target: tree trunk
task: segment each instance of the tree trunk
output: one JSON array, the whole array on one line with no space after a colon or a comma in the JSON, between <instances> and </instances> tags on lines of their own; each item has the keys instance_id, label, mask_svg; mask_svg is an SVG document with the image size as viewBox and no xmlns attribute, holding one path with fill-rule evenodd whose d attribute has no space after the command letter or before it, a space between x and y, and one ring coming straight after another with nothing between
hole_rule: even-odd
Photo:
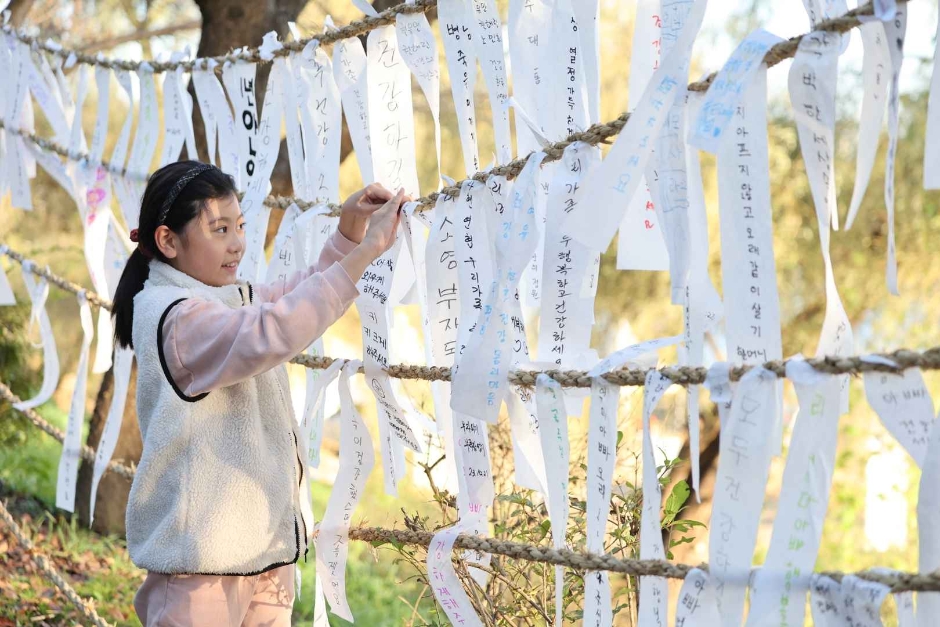
<instances>
[{"instance_id":1,"label":"tree trunk","mask_svg":"<svg viewBox=\"0 0 940 627\"><path fill-rule=\"evenodd\" d=\"M106 472L100 481L96 503L93 529L99 533L125 535L125 513L131 481L113 473ZM139 462L142 451L142 443L136 413L136 363L132 370L128 390L128 396L119 437L112 459L126 464ZM114 390L113 368L104 375L97 397L91 420L87 446L97 450L111 404ZM79 471L76 498L76 511L82 524L89 525L90 494L93 474L93 464L82 461Z\"/></svg>"}]
</instances>

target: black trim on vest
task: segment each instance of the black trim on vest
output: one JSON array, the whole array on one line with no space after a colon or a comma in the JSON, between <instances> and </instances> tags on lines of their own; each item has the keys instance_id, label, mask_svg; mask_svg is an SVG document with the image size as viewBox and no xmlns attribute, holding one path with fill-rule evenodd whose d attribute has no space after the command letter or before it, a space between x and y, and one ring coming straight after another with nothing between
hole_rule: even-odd
<instances>
[{"instance_id":1,"label":"black trim on vest","mask_svg":"<svg viewBox=\"0 0 940 627\"><path fill-rule=\"evenodd\" d=\"M288 561L280 562L270 565L258 571L246 572L219 573L213 572L179 573L163 573L156 571L147 571L157 574L170 576L184 574L189 575L212 576L253 576L262 574L281 567L297 563L300 556L300 533L295 514L294 519L295 538L297 545L295 556L292 560Z\"/></svg>"},{"instance_id":2,"label":"black trim on vest","mask_svg":"<svg viewBox=\"0 0 940 627\"><path fill-rule=\"evenodd\" d=\"M173 379L168 368L163 347L163 326L166 319L171 310L180 303L186 300L186 298L180 298L170 304L161 316L158 324L157 335L157 349L160 362L165 377L178 397L187 402L196 402L208 396L208 392L192 397L185 395Z\"/></svg>"}]
</instances>

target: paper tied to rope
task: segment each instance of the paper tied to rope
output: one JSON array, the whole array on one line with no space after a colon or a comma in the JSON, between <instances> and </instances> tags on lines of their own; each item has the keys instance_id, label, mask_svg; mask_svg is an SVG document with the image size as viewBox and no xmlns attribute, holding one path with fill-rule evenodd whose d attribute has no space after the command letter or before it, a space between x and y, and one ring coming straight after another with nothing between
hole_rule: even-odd
<instances>
[{"instance_id":1,"label":"paper tied to rope","mask_svg":"<svg viewBox=\"0 0 940 627\"><path fill-rule=\"evenodd\" d=\"M782 623L795 625L804 623L805 599L810 582L805 573L810 573L816 563L828 506L837 445L840 411L841 383L838 377L804 370L810 366L798 356L787 361L787 374L792 376L799 404L799 409L790 443L770 545L764 566L753 575L747 627L768 627Z\"/></svg>"},{"instance_id":2,"label":"paper tied to rope","mask_svg":"<svg viewBox=\"0 0 940 627\"><path fill-rule=\"evenodd\" d=\"M540 438L545 457L545 474L547 482L547 490L546 499L551 525L552 542L555 549L566 548L566 533L569 508L569 499L568 495L570 447L568 432L567 413L563 400L561 384L541 372L536 379L536 401L538 412ZM564 567L555 566L555 626L561 626L563 619L563 583Z\"/></svg>"},{"instance_id":3,"label":"paper tied to rope","mask_svg":"<svg viewBox=\"0 0 940 627\"><path fill-rule=\"evenodd\" d=\"M563 227L576 239L595 251L605 250L641 180L656 139L677 96L685 91L690 50L701 24L706 3L702 0L696 0L670 53L666 55L643 93L643 97L617 138L606 159L586 177L582 184L584 195L577 208L567 215Z\"/></svg>"},{"instance_id":4,"label":"paper tied to rope","mask_svg":"<svg viewBox=\"0 0 940 627\"><path fill-rule=\"evenodd\" d=\"M83 290L77 296L83 337L80 349L74 389L71 399L66 431L62 451L58 465L56 495L56 507L74 513L74 507L82 440L82 428L84 423L90 346L94 336L94 330L91 312L86 295Z\"/></svg>"},{"instance_id":5,"label":"paper tied to rope","mask_svg":"<svg viewBox=\"0 0 940 627\"><path fill-rule=\"evenodd\" d=\"M546 155L538 151L531 156L513 186L511 206L504 210L498 220L495 247L495 274L485 289L481 278L482 311L473 334L469 337L459 368L453 377L451 406L454 410L494 424L507 391L509 370L513 363L513 325L522 324L522 316L516 298L521 275L537 244L537 222L534 205L537 192L539 166ZM472 256L475 252L472 243L466 251Z\"/></svg>"},{"instance_id":6,"label":"paper tied to rope","mask_svg":"<svg viewBox=\"0 0 940 627\"><path fill-rule=\"evenodd\" d=\"M656 370L650 370L647 374L644 387L643 422L642 473L643 497L640 530L640 559L666 560L662 536L660 514L662 503L661 487L653 450L650 428L651 416L663 395L673 383ZM656 627L666 627L668 618L668 583L664 577L640 577L639 608L639 623Z\"/></svg>"},{"instance_id":7,"label":"paper tied to rope","mask_svg":"<svg viewBox=\"0 0 940 627\"><path fill-rule=\"evenodd\" d=\"M508 97L508 80L503 48L502 25L494 0L480 0L469 6L469 25L473 36L472 41L476 56L479 60L490 101L496 147L496 159L498 164L505 164L512 160L512 146L509 120Z\"/></svg>"},{"instance_id":8,"label":"paper tied to rope","mask_svg":"<svg viewBox=\"0 0 940 627\"><path fill-rule=\"evenodd\" d=\"M243 189L241 182L241 153L237 137L238 133L236 125L243 125L244 111L240 111L240 116L238 120L234 118L224 90L214 70L217 63L211 60L206 68L194 68L191 75L197 102L204 122L206 144L208 152L208 161L215 164L234 178L238 189ZM254 116L249 110L248 116ZM230 75L235 70L228 70Z\"/></svg>"},{"instance_id":9,"label":"paper tied to rope","mask_svg":"<svg viewBox=\"0 0 940 627\"><path fill-rule=\"evenodd\" d=\"M21 410L31 409L42 405L52 397L58 384L60 373L60 366L55 339L49 317L45 307L49 292L49 287L47 279L34 274L35 268L32 262L26 261L22 264L22 278L31 301L31 309L27 336L32 337L38 330L39 338L39 343L32 342L34 347L41 347L43 355L43 379L40 389L34 397L14 404L15 408Z\"/></svg>"},{"instance_id":10,"label":"paper tied to rope","mask_svg":"<svg viewBox=\"0 0 940 627\"><path fill-rule=\"evenodd\" d=\"M89 512L90 523L93 522L98 486L111 460L118 441L122 425L134 356L133 349L115 347L113 366L114 390L112 398L101 437L98 444L93 470Z\"/></svg>"},{"instance_id":11,"label":"paper tied to rope","mask_svg":"<svg viewBox=\"0 0 940 627\"><path fill-rule=\"evenodd\" d=\"M324 408L327 388L338 375L344 364L343 360L336 360L315 378L307 377L307 384L303 414L301 420L301 433L307 447L307 457L311 466L315 468L319 466L320 456L324 427ZM309 372L313 369L305 369Z\"/></svg>"},{"instance_id":12,"label":"paper tied to rope","mask_svg":"<svg viewBox=\"0 0 940 627\"><path fill-rule=\"evenodd\" d=\"M922 466L930 441L930 433L934 426L935 416L933 402L920 369L912 368L901 371L897 364L880 356L864 356L861 361L893 366L899 370L898 374L882 372L864 372L863 377L866 397L869 404L879 417L885 427L905 450L909 453L918 467Z\"/></svg>"},{"instance_id":13,"label":"paper tied to rope","mask_svg":"<svg viewBox=\"0 0 940 627\"><path fill-rule=\"evenodd\" d=\"M940 492L936 489L940 481L940 429L932 428L926 453L920 465L922 472L919 484L916 509L918 536L918 572L925 574L934 572L940 568ZM932 617L940 615L940 592L919 592L917 600L918 623L923 626L927 625Z\"/></svg>"},{"instance_id":14,"label":"paper tied to rope","mask_svg":"<svg viewBox=\"0 0 940 627\"><path fill-rule=\"evenodd\" d=\"M349 532L353 514L360 500L368 477L375 463L372 440L365 424L354 405L349 386L349 378L361 368L362 362L352 360L346 362L339 376L339 388L341 408L341 423L339 467L315 543L316 549L317 578L322 582L324 594L332 612L343 619L352 622L353 618L346 596L346 566L349 544Z\"/></svg>"},{"instance_id":15,"label":"paper tied to rope","mask_svg":"<svg viewBox=\"0 0 940 627\"><path fill-rule=\"evenodd\" d=\"M302 155L298 155L299 147L295 145L293 163L297 162L298 178L304 185L294 184L300 188L304 197L309 200L315 199L335 202L339 201L339 172L343 101L335 76L341 69L335 67L329 55L313 40L306 45L301 55L292 55L290 61L293 89L285 93L293 96L295 101L285 98L285 107L292 107L287 113L289 122L293 111L299 106L299 126L302 133ZM353 131L354 145L357 151L362 148L361 139L357 134L362 128L358 121L349 124ZM291 121L289 128L296 144L300 133ZM365 133L368 131L368 118L366 114ZM365 62L364 54L361 60L364 68ZM366 146L366 157L370 154ZM365 87L363 83L363 99Z\"/></svg>"},{"instance_id":16,"label":"paper tied to rope","mask_svg":"<svg viewBox=\"0 0 940 627\"><path fill-rule=\"evenodd\" d=\"M516 118L516 139L519 154L526 154L545 146L545 140L539 122L548 116L548 83L541 77L540 68L545 61L548 44L543 33L549 33L551 26L551 6L543 2L524 3L514 2L509 5L508 21L509 53L512 67L513 93L510 99Z\"/></svg>"},{"instance_id":17,"label":"paper tied to rope","mask_svg":"<svg viewBox=\"0 0 940 627\"><path fill-rule=\"evenodd\" d=\"M461 144L465 173L468 177L480 170L481 165L478 152L474 98L474 88L477 73L476 54L472 41L474 34L471 28L471 18L469 5L460 0L438 0L438 21L451 83L452 98L456 113L458 132Z\"/></svg>"},{"instance_id":18,"label":"paper tied to rope","mask_svg":"<svg viewBox=\"0 0 940 627\"><path fill-rule=\"evenodd\" d=\"M727 423L722 425L720 444L721 463L718 468L709 538L709 570L715 581L716 600L724 624L741 623L748 578L741 575L749 570L755 546L772 453L773 436L771 427L774 419L772 409L776 403L776 375L759 366L748 371L735 386Z\"/></svg>"}]
</instances>

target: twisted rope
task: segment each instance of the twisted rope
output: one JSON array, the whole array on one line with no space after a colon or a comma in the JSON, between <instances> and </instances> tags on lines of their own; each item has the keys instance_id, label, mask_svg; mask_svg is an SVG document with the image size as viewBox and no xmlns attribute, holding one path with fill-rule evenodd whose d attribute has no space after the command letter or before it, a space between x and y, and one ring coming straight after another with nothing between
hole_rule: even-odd
<instances>
[{"instance_id":1,"label":"twisted rope","mask_svg":"<svg viewBox=\"0 0 940 627\"><path fill-rule=\"evenodd\" d=\"M543 164L560 160L566 147L575 142L582 142L592 145L603 144L620 133L631 115L626 111L612 121L593 124L588 129L574 133L541 149L546 155ZM417 211L427 211L434 207L439 198L443 195L445 200L458 197L462 183L472 180L485 183L492 176L503 176L511 180L520 174L531 154L474 174L468 178L418 199ZM842 16L820 22L814 32L844 33L861 24L860 17L873 15L872 3L868 3L850 11ZM0 127L36 143L46 150L50 150L67 158L91 164L87 154L75 152L23 130L5 126L0 119ZM772 46L762 60L769 68L795 56L800 41L812 33L806 33ZM292 204L296 204L302 211L321 203L295 197L269 195L264 201L265 206L285 210ZM718 73L714 72L702 80L687 85L689 91L706 92ZM383 12L379 18L367 18L363 23L370 19L377 20L390 11L395 11L398 7L423 6L425 11L436 4L436 0L424 0L412 5L399 5ZM120 176L126 175L125 168L102 162L101 166ZM340 205L329 203L330 216L339 216ZM333 33L329 33L319 40L323 42ZM146 176L139 173L129 175L135 177ZM910 0L899 0L900 4ZM353 22L347 28L359 23ZM385 25L385 21L375 27Z\"/></svg>"},{"instance_id":2,"label":"twisted rope","mask_svg":"<svg viewBox=\"0 0 940 627\"><path fill-rule=\"evenodd\" d=\"M6 24L2 31L35 49L39 49L67 60L71 58L75 63L128 71L138 71L143 67L151 69L155 73L169 72L180 68L189 72L195 69L209 69L214 64L217 72L225 63L244 62L264 63L272 60L261 57L260 46L240 49L224 55L172 62L146 61L133 61L106 58L100 55L90 55L79 50L65 48L52 41L40 41L39 37L29 35ZM414 4L402 3L389 8L374 16L368 16L317 36L310 37L291 42L281 42L282 48L271 52L272 57L284 57L293 52L301 52L310 41L318 41L320 45L329 45L344 39L360 36L383 26L394 25L398 14L424 13L436 7L438 0L417 0Z\"/></svg>"},{"instance_id":3,"label":"twisted rope","mask_svg":"<svg viewBox=\"0 0 940 627\"><path fill-rule=\"evenodd\" d=\"M596 554L507 541L491 538L459 534L453 547L509 557L515 559L559 565L578 570L603 570L635 576L656 576L683 579L694 566L657 560L641 560L621 559L609 554ZM913 591L940 591L940 571L927 574L897 572L889 573L862 571L854 575L867 580L888 585L892 592ZM349 538L356 541L371 542L395 542L427 548L431 544L434 534L430 532L377 528L359 528L350 530ZM65 438L60 430L49 424L32 410L18 410L28 416L33 424L62 443ZM128 478L133 478L136 468L111 462L108 468ZM20 400L4 383L0 381L0 395L14 404ZM821 573L839 581L847 574L834 571ZM87 447L83 447L82 456L87 459L94 460L94 452ZM703 564L697 567L707 570L707 565Z\"/></svg>"},{"instance_id":4,"label":"twisted rope","mask_svg":"<svg viewBox=\"0 0 940 627\"><path fill-rule=\"evenodd\" d=\"M13 408L25 416L32 424L58 441L64 443L65 435L61 430L48 422L32 409ZM136 471L135 465L128 466L116 461L110 461L106 469L132 481ZM14 405L23 401L4 383L0 380L0 397ZM81 459L93 464L96 458L96 452L86 445L82 445L80 452Z\"/></svg>"},{"instance_id":5,"label":"twisted rope","mask_svg":"<svg viewBox=\"0 0 940 627\"><path fill-rule=\"evenodd\" d=\"M802 360L819 372L832 375L857 374L872 372L899 373L910 368L925 370L940 370L940 345L921 351L902 348L888 353L839 357L827 356ZM513 370L508 373L508 382L520 386L534 388L538 374L546 374L564 387L575 388L590 388L592 379L586 371L576 370L550 369L546 370ZM57 275L4 246L0 246L0 251L21 265L23 269L43 277L62 289L76 294L84 293L90 302L111 311L111 303L93 292ZM452 368L445 367L405 364L392 364L385 369L389 377L407 380L452 381ZM684 386L704 384L708 370L706 367L673 365L657 369L660 374L675 384ZM649 370L623 368L601 375L608 383L623 387L643 387ZM325 369L338 360L345 363L346 359L322 356L297 355L290 362L311 369ZM786 367L789 360L771 360L760 365L780 378L786 378ZM735 382L755 366L736 366L729 368L730 379ZM885 358L896 363L897 367L871 359L871 357ZM358 372L365 372L360 366Z\"/></svg>"},{"instance_id":6,"label":"twisted rope","mask_svg":"<svg viewBox=\"0 0 940 627\"><path fill-rule=\"evenodd\" d=\"M38 551L30 539L19 526L2 501L0 501L0 516L9 528L16 539L22 546L31 560L51 583L57 588L78 608L88 621L99 627L111 627L111 625L97 614L92 601L82 598L60 574L48 557Z\"/></svg>"},{"instance_id":7,"label":"twisted rope","mask_svg":"<svg viewBox=\"0 0 940 627\"><path fill-rule=\"evenodd\" d=\"M454 543L454 548L472 550L511 558L562 566L576 570L616 572L632 576L654 576L678 579L684 579L692 568L708 569L707 563L696 566L672 563L667 561L622 559L610 554L596 554L500 540L493 538L459 534ZM861 571L853 574L859 578L889 586L892 593L910 591L940 591L940 571L926 574L903 572L883 572ZM369 542L394 542L427 548L431 545L435 533L407 530L376 528L356 528L349 531L350 539ZM833 571L819 573L839 581L849 573Z\"/></svg>"}]
</instances>

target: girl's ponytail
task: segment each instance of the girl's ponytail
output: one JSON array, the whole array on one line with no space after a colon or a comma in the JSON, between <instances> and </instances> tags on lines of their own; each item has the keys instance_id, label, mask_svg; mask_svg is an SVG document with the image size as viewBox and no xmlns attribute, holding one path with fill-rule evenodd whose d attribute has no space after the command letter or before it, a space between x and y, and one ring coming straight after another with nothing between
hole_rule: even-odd
<instances>
[{"instance_id":1,"label":"girl's ponytail","mask_svg":"<svg viewBox=\"0 0 940 627\"><path fill-rule=\"evenodd\" d=\"M149 260L143 253L139 247L132 252L123 271L115 293L112 309L112 314L114 325L114 337L117 344L125 348L133 348L132 330L133 326L134 298L144 287L145 282L149 276Z\"/></svg>"},{"instance_id":2,"label":"girl's ponytail","mask_svg":"<svg viewBox=\"0 0 940 627\"><path fill-rule=\"evenodd\" d=\"M165 226L175 233L181 234L185 228L205 207L208 200L223 198L237 193L233 178L213 166L193 161L181 161L169 164L156 171L149 179L141 201L138 229L131 233L131 239L138 243L137 249L133 251L125 267L115 293L112 310L115 341L119 346L133 348L133 327L134 297L143 290L150 273L149 263L152 259L167 262L155 242L156 229L161 226Z\"/></svg>"}]
</instances>

